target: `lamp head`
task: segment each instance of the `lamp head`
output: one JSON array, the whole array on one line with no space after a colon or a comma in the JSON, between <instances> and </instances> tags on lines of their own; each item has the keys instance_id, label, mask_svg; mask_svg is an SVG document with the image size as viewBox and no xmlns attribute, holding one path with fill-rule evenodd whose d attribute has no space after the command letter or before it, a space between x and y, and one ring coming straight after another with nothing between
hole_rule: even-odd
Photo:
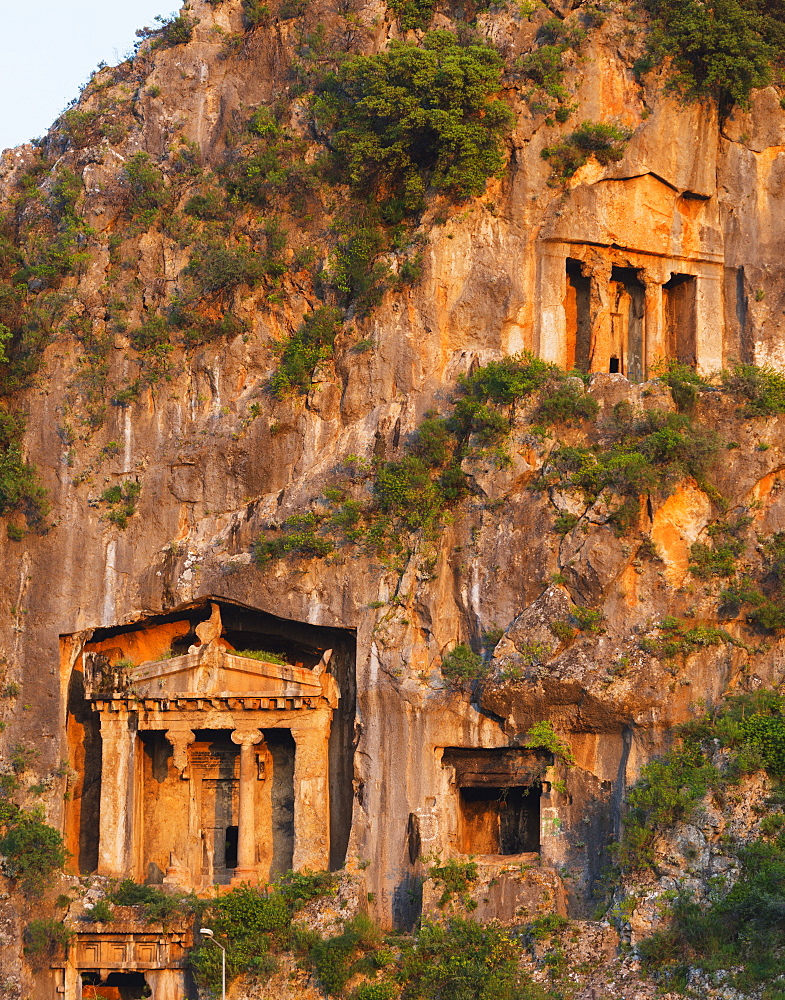
<instances>
[{"instance_id":1,"label":"lamp head","mask_svg":"<svg viewBox=\"0 0 785 1000\"><path fill-rule=\"evenodd\" d=\"M199 933L204 937L213 938L214 934L213 930L208 928L200 928Z\"/></svg>"}]
</instances>

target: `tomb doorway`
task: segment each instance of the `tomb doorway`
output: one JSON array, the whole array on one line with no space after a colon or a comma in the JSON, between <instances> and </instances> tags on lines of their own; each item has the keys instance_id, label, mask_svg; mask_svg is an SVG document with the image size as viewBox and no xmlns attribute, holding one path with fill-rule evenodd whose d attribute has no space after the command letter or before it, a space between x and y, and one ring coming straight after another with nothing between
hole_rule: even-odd
<instances>
[{"instance_id":1,"label":"tomb doorway","mask_svg":"<svg viewBox=\"0 0 785 1000\"><path fill-rule=\"evenodd\" d=\"M630 381L639 382L644 379L644 334L645 288L634 268L613 266L609 286L610 310L610 327L604 353L605 357L595 358L594 370L625 375Z\"/></svg>"},{"instance_id":2,"label":"tomb doorway","mask_svg":"<svg viewBox=\"0 0 785 1000\"><path fill-rule=\"evenodd\" d=\"M82 972L82 1000L141 1000L153 994L142 972L110 972L105 979L101 979L100 972Z\"/></svg>"},{"instance_id":3,"label":"tomb doorway","mask_svg":"<svg viewBox=\"0 0 785 1000\"><path fill-rule=\"evenodd\" d=\"M511 788L468 787L460 788L460 852L466 854L486 854L515 855L525 853L538 853L540 849L540 807L541 787L536 785Z\"/></svg>"},{"instance_id":4,"label":"tomb doorway","mask_svg":"<svg viewBox=\"0 0 785 1000\"><path fill-rule=\"evenodd\" d=\"M696 336L696 292L697 282L694 275L672 273L671 278L663 286L664 314L668 357L694 368L697 361Z\"/></svg>"},{"instance_id":5,"label":"tomb doorway","mask_svg":"<svg viewBox=\"0 0 785 1000\"><path fill-rule=\"evenodd\" d=\"M565 368L574 369L585 373L589 371L591 350L591 279L583 274L583 270L580 260L567 257L566 266L567 279L565 305L566 327L566 342L567 354Z\"/></svg>"}]
</instances>

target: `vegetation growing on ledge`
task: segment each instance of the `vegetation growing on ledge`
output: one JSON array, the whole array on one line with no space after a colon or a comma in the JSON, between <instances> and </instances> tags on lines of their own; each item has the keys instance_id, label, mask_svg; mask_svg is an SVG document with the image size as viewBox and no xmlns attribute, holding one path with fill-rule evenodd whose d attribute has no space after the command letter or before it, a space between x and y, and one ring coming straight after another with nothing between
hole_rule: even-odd
<instances>
[{"instance_id":1,"label":"vegetation growing on ledge","mask_svg":"<svg viewBox=\"0 0 785 1000\"><path fill-rule=\"evenodd\" d=\"M564 179L569 178L592 157L604 166L622 159L627 143L632 135L631 130L612 124L584 121L574 132L559 142L542 150L541 156L549 161L557 178Z\"/></svg>"},{"instance_id":2,"label":"vegetation growing on ledge","mask_svg":"<svg viewBox=\"0 0 785 1000\"><path fill-rule=\"evenodd\" d=\"M785 56L785 8L780 0L722 0L709 4L696 0L645 0L645 5L652 17L653 29L650 46L650 60L670 58L674 72L674 82L690 96L709 95L717 98L726 109L734 103L747 107L752 89L764 86L771 81L773 65L781 65Z\"/></svg>"},{"instance_id":3,"label":"vegetation growing on ledge","mask_svg":"<svg viewBox=\"0 0 785 1000\"><path fill-rule=\"evenodd\" d=\"M705 903L695 900L685 891L676 898L668 926L640 944L639 949L646 966L659 972L668 984L684 983L688 967L735 969L731 981L743 991L763 987L762 996L773 1000L781 995L776 981L781 971L781 946L785 923L785 818L781 814L782 781L785 776L785 698L767 689L729 698L715 711L707 712L681 728L681 745L643 768L641 777L628 796L629 807L618 855L623 867L632 871L657 866L656 839L680 821L689 822L706 795L722 797L746 775L765 770L778 786L769 802L771 813L760 821L760 835L746 843L726 841L726 852L736 857L740 872L736 881L716 884Z\"/></svg>"},{"instance_id":4,"label":"vegetation growing on ledge","mask_svg":"<svg viewBox=\"0 0 785 1000\"><path fill-rule=\"evenodd\" d=\"M428 413L399 460L365 464L361 460L351 461L352 479L345 487L332 490L319 508L287 519L273 536L265 534L255 545L255 559L261 566L288 553L323 556L333 553L339 540L362 545L368 552L393 559L407 551L415 535L434 538L449 513L468 492L468 479L461 465L465 459L487 457L502 467L508 460L504 447L517 403L536 398L540 404L534 413L543 422L579 423L596 413L596 404L563 384L570 377L558 368L528 354L493 362L460 379L450 416Z\"/></svg>"},{"instance_id":5,"label":"vegetation growing on ledge","mask_svg":"<svg viewBox=\"0 0 785 1000\"><path fill-rule=\"evenodd\" d=\"M421 45L393 41L387 50L373 56L353 56L325 80L313 107L318 123L332 130L332 145L354 188L381 191L383 197L399 204L401 211L414 212L421 208L427 185L461 198L481 193L488 178L501 170L503 163L501 141L512 125L512 112L501 100L490 97L499 90L503 63L497 52L487 45L462 46L450 31L440 30L427 33Z\"/></svg>"},{"instance_id":6,"label":"vegetation growing on ledge","mask_svg":"<svg viewBox=\"0 0 785 1000\"><path fill-rule=\"evenodd\" d=\"M0 516L13 511L21 512L30 526L41 527L49 511L49 505L46 491L41 484L36 470L22 459L22 439L25 428L25 421L22 416L0 410Z\"/></svg>"},{"instance_id":7,"label":"vegetation growing on ledge","mask_svg":"<svg viewBox=\"0 0 785 1000\"><path fill-rule=\"evenodd\" d=\"M41 808L25 809L15 804L14 799L22 790L21 777L35 756L35 752L24 746L20 746L11 752L11 773L0 775L0 852L5 858L5 873L17 880L19 888L26 896L39 897L51 887L68 856L60 832L46 823ZM40 939L36 933L33 945Z\"/></svg>"},{"instance_id":8,"label":"vegetation growing on ledge","mask_svg":"<svg viewBox=\"0 0 785 1000\"><path fill-rule=\"evenodd\" d=\"M114 525L122 529L126 528L128 520L136 512L136 508L141 491L141 484L131 479L120 484L116 484L107 488L99 498L100 502L107 504L110 508L107 514L107 520Z\"/></svg>"}]
</instances>

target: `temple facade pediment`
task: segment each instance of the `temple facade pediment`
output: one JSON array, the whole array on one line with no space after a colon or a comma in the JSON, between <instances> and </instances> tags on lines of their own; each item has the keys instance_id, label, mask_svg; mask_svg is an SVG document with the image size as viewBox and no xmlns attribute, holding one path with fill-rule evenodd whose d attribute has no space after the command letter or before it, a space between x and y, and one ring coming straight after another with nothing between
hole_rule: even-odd
<instances>
[{"instance_id":1,"label":"temple facade pediment","mask_svg":"<svg viewBox=\"0 0 785 1000\"><path fill-rule=\"evenodd\" d=\"M337 706L339 691L333 677L326 671L333 650L327 650L317 665L311 669L238 655L212 644L201 646L185 654L125 667L111 667L102 653L90 652L85 653L85 693L90 700L148 700L214 698L224 699L245 698L298 700L312 708L322 698L331 709Z\"/></svg>"},{"instance_id":2,"label":"temple facade pediment","mask_svg":"<svg viewBox=\"0 0 785 1000\"><path fill-rule=\"evenodd\" d=\"M334 853L342 860L348 828L332 802L351 802L350 756L343 757L347 723L340 715L345 705L352 710L353 640L347 630L327 629L278 619L269 614L209 598L177 610L80 638L73 691L80 693L71 722L77 761L84 761L84 790L91 789L90 810L83 795L70 810L69 842L81 870L211 893L216 885L265 882L290 869L325 869L331 866L332 830L340 837Z\"/></svg>"}]
</instances>

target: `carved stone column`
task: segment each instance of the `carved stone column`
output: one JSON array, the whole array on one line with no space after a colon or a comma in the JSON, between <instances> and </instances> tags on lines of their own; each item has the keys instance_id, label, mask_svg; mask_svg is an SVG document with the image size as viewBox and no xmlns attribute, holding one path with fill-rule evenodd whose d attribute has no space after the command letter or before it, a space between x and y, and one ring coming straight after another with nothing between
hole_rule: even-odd
<instances>
[{"instance_id":1,"label":"carved stone column","mask_svg":"<svg viewBox=\"0 0 785 1000\"><path fill-rule=\"evenodd\" d=\"M329 760L328 747L332 712L309 712L306 720L293 724L291 730L295 743L294 792L294 838L293 869L298 870L305 868L324 870L329 869L330 853Z\"/></svg>"},{"instance_id":2,"label":"carved stone column","mask_svg":"<svg viewBox=\"0 0 785 1000\"><path fill-rule=\"evenodd\" d=\"M255 851L255 793L257 774L254 746L263 741L263 734L258 730L234 730L231 735L232 741L240 747L239 799L238 812L238 840L237 865L232 882L253 881L257 875Z\"/></svg>"},{"instance_id":3,"label":"carved stone column","mask_svg":"<svg viewBox=\"0 0 785 1000\"><path fill-rule=\"evenodd\" d=\"M645 339L645 360L644 379L652 377L651 374L657 363L668 356L668 346L665 341L665 326L663 310L663 280L661 275L653 269L647 268L641 273L645 288L645 317L644 321Z\"/></svg>"},{"instance_id":4,"label":"carved stone column","mask_svg":"<svg viewBox=\"0 0 785 1000\"><path fill-rule=\"evenodd\" d=\"M101 715L102 757L100 807L99 829L98 874L124 878L133 877L134 870L133 845L133 818L135 813L136 755L136 717L123 707L118 711L102 710Z\"/></svg>"}]
</instances>

